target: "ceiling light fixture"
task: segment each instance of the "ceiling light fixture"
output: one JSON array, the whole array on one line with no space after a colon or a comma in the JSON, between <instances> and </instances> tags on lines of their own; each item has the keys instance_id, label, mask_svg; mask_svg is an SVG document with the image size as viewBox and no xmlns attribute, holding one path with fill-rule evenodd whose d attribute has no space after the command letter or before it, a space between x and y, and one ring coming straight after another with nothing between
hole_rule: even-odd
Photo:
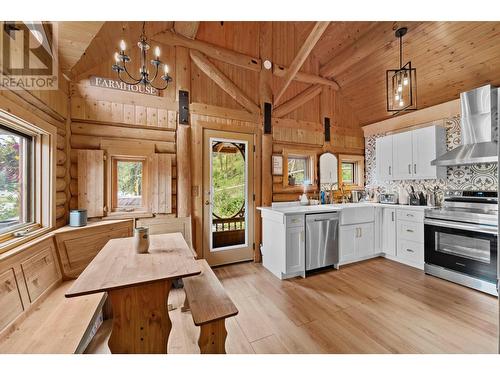
<instances>
[{"instance_id":1,"label":"ceiling light fixture","mask_svg":"<svg viewBox=\"0 0 500 375\"><path fill-rule=\"evenodd\" d=\"M396 114L406 111L415 110L417 109L417 90L416 69L411 67L411 61L409 61L403 66L403 44L402 39L408 30L405 26L396 30L395 35L399 40L399 69L386 70L386 85L387 111Z\"/></svg>"},{"instance_id":2,"label":"ceiling light fixture","mask_svg":"<svg viewBox=\"0 0 500 375\"><path fill-rule=\"evenodd\" d=\"M125 83L131 85L136 85L143 84L145 87L150 86L157 90L165 90L172 79L169 74L169 69L168 65L160 61L160 49L157 45L154 49L154 58L150 62L154 69L154 74L151 79L150 71L147 67L147 53L150 48L145 31L145 22L143 22L142 29L142 33L137 44L140 50L141 58L139 73L139 79L130 74L127 68L127 64L132 60L126 53L126 44L124 40L121 40L119 46L120 51L114 54L115 64L113 64L112 69L117 72L120 80ZM154 84L160 69L163 69L163 74L159 77L163 82L162 86ZM124 71L126 74L126 79L121 75Z\"/></svg>"}]
</instances>

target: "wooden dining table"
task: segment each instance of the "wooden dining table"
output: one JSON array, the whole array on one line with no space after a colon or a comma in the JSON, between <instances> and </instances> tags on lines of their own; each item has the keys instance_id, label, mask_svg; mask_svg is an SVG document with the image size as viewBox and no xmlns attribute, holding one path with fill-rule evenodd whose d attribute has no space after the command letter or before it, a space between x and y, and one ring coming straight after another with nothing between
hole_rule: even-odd
<instances>
[{"instance_id":1,"label":"wooden dining table","mask_svg":"<svg viewBox=\"0 0 500 375\"><path fill-rule=\"evenodd\" d=\"M134 250L132 237L110 240L80 275L65 295L69 298L96 293L107 292L112 306L113 321L111 335L108 342L111 353L167 353L167 344L172 325L168 312L168 297L173 280L200 274L201 270L181 233L151 235L148 253L138 254Z\"/></svg>"}]
</instances>

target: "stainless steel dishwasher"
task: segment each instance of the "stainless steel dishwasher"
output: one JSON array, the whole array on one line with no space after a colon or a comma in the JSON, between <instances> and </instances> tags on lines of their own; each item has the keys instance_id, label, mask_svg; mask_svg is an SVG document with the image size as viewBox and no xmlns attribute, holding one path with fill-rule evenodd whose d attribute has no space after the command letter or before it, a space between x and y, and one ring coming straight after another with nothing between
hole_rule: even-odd
<instances>
[{"instance_id":1,"label":"stainless steel dishwasher","mask_svg":"<svg viewBox=\"0 0 500 375\"><path fill-rule=\"evenodd\" d=\"M339 249L338 245L339 233L339 212L327 212L329 213L311 214L306 215L306 247L305 251L306 255L306 271L312 270L333 265L337 265L339 261Z\"/></svg>"}]
</instances>

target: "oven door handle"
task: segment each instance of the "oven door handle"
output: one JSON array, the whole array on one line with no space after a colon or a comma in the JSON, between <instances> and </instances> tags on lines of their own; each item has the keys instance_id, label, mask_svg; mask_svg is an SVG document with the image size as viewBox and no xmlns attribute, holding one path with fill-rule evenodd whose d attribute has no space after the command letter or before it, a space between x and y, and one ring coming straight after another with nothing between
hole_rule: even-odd
<instances>
[{"instance_id":1,"label":"oven door handle","mask_svg":"<svg viewBox=\"0 0 500 375\"><path fill-rule=\"evenodd\" d=\"M491 234L496 236L498 233L497 227L493 227L484 225L467 223L461 223L444 221L425 218L424 220L424 224L455 229L458 229L468 231L484 233Z\"/></svg>"}]
</instances>

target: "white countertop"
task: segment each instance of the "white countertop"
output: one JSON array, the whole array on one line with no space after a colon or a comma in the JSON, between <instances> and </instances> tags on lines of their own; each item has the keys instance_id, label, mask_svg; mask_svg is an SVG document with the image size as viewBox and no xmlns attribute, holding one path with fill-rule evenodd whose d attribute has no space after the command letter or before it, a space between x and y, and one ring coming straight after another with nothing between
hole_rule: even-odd
<instances>
[{"instance_id":1,"label":"white countertop","mask_svg":"<svg viewBox=\"0 0 500 375\"><path fill-rule=\"evenodd\" d=\"M414 206L398 204L386 204L369 202L353 203L334 204L314 205L302 206L291 201L289 205L283 205L272 207L257 207L258 210L276 213L284 215L328 212L339 211L346 208L365 207L370 206L375 207L402 208L411 210L422 211L434 207L428 206Z\"/></svg>"}]
</instances>

